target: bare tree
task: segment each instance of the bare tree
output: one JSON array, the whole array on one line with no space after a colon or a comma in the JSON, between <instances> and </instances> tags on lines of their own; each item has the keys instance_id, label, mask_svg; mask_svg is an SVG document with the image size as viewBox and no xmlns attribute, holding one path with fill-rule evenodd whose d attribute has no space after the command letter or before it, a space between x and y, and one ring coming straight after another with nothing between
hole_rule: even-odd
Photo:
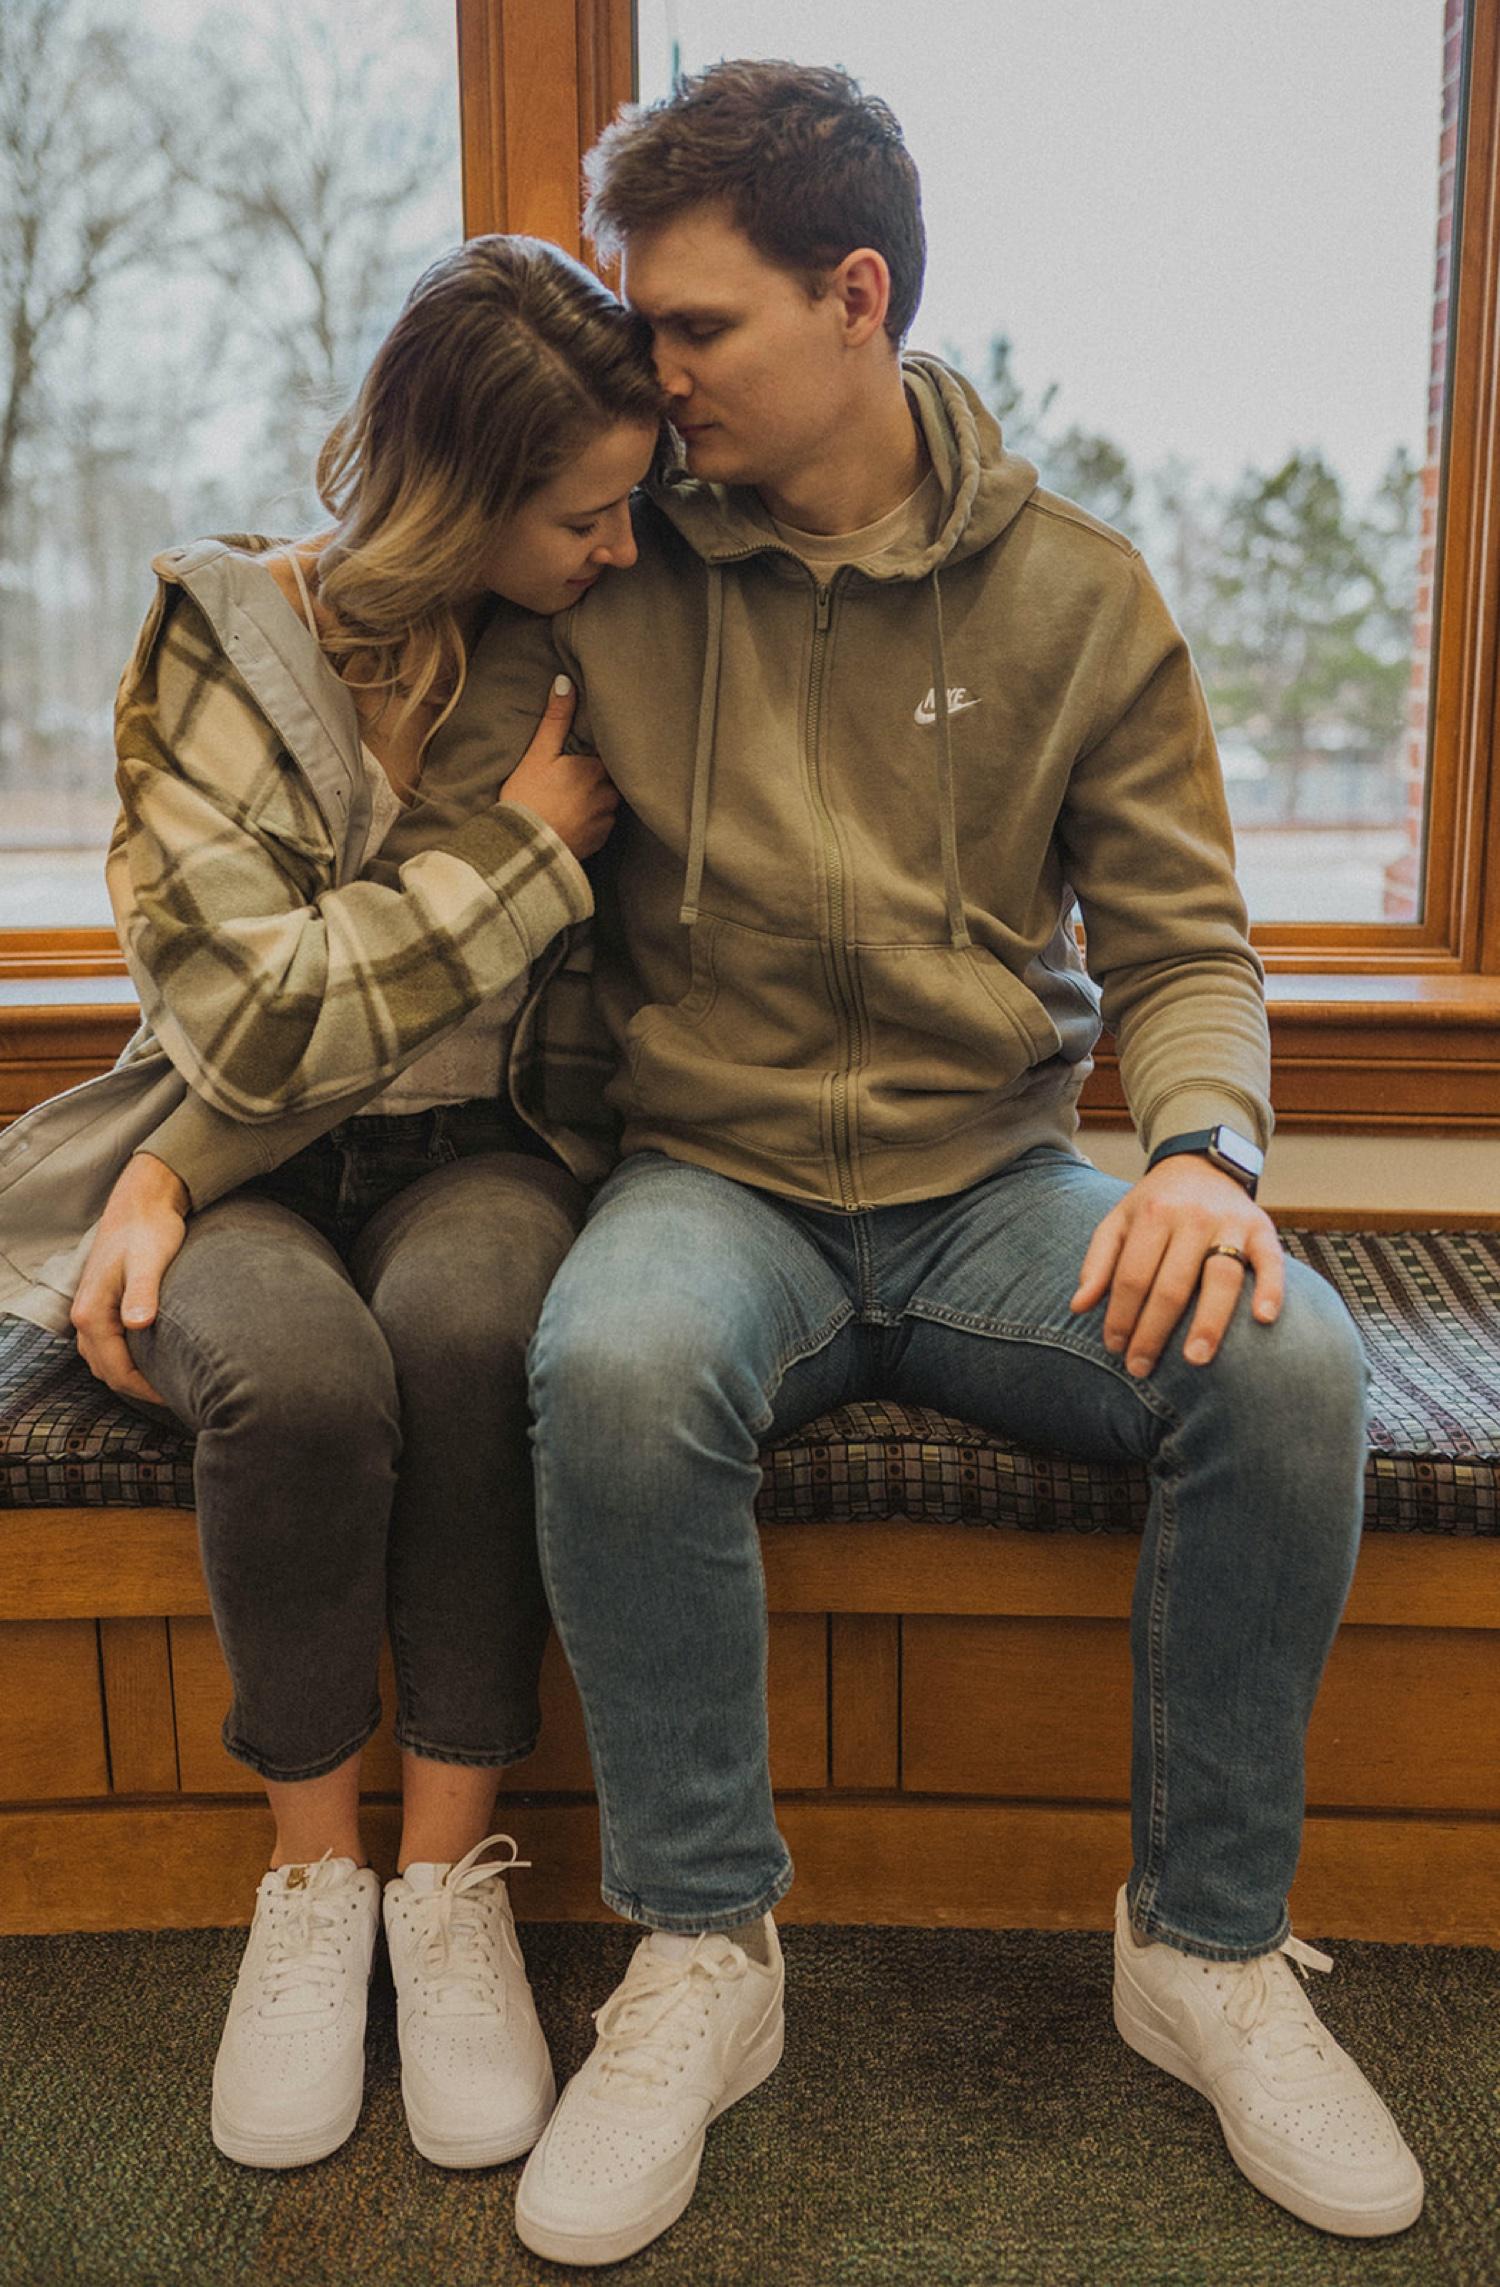
<instances>
[{"instance_id":1,"label":"bare tree","mask_svg":"<svg viewBox=\"0 0 1500 2287\"><path fill-rule=\"evenodd\" d=\"M123 27L95 22L77 0L5 0L0 12L0 324L5 362L0 420L0 535L13 499L20 451L47 409L46 363L53 346L114 278L157 251L170 174L139 89L134 42Z\"/></svg>"},{"instance_id":2,"label":"bare tree","mask_svg":"<svg viewBox=\"0 0 1500 2287\"><path fill-rule=\"evenodd\" d=\"M103 22L81 0L3 0L0 13L0 645L9 669L0 698L0 769L21 761L14 719L36 716L37 616L21 524L35 537L40 504L20 497L29 458L65 417L66 388L61 381L71 339L115 282L155 253L171 201L169 172L140 95L136 40L126 28Z\"/></svg>"},{"instance_id":3,"label":"bare tree","mask_svg":"<svg viewBox=\"0 0 1500 2287\"><path fill-rule=\"evenodd\" d=\"M452 13L437 0L366 0L353 12L330 0L286 4L208 0L143 13L131 0L0 0L0 640L6 670L0 748L7 847L34 850L92 844L111 801L110 695L148 595L151 554L194 530L302 529L316 508L306 485L314 438L345 398L423 258L460 234ZM57 898L73 898L66 861L58 859Z\"/></svg>"},{"instance_id":4,"label":"bare tree","mask_svg":"<svg viewBox=\"0 0 1500 2287\"><path fill-rule=\"evenodd\" d=\"M275 409L265 437L270 476L282 483L306 475L297 415L307 408L332 415L409 283L422 208L454 153L451 88L432 83L425 18L402 0L374 0L360 11L359 39L326 17L284 6L267 30L244 27L228 38L223 18L201 31L189 51L187 75L196 93L192 111L162 120L163 138L179 178L201 196L201 228L194 261L223 289L225 319L253 364L257 393Z\"/></svg>"}]
</instances>

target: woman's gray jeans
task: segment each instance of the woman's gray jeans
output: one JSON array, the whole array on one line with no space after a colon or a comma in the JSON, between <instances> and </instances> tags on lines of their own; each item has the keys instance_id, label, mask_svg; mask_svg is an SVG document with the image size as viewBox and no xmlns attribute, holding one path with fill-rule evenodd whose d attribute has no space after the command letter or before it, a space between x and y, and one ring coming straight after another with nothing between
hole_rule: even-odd
<instances>
[{"instance_id":1,"label":"woman's gray jeans","mask_svg":"<svg viewBox=\"0 0 1500 2287\"><path fill-rule=\"evenodd\" d=\"M525 1354L544 1296L583 1218L582 1191L498 1106L478 1103L419 1114L352 1119L279 1169L190 1219L185 1245L165 1278L157 1323L129 1337L135 1361L196 1438L195 1485L203 1568L234 1694L222 1735L229 1752L269 1780L300 1781L330 1772L366 1742L380 1718L376 1663L388 1622L397 1676L397 1741L404 1749L445 1762L497 1768L527 1754L538 1732L537 1676L549 1624L535 1547Z\"/></svg>"}]
</instances>

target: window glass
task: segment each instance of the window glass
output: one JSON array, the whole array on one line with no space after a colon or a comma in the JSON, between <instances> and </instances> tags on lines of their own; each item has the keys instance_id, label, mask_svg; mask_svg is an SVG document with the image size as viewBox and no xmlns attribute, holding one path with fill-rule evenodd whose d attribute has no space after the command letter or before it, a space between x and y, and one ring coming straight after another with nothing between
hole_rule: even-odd
<instances>
[{"instance_id":1,"label":"window glass","mask_svg":"<svg viewBox=\"0 0 1500 2287\"><path fill-rule=\"evenodd\" d=\"M462 235L456 47L452 0L234 0L2 0L0 20L0 927L107 926L101 855L115 811L111 712L114 688L151 594L150 558L162 547L211 533L300 533L316 527L310 471L318 446L422 265Z\"/></svg>"},{"instance_id":2,"label":"window glass","mask_svg":"<svg viewBox=\"0 0 1500 2287\"><path fill-rule=\"evenodd\" d=\"M1462 0L1216 0L953 0L936 12L870 0L638 0L639 89L646 100L721 55L758 55L840 63L896 110L922 174L930 252L927 290L910 339L959 362L1000 414L1008 441L1039 463L1043 479L1139 542L1192 643L1218 728L1245 889L1256 920L1349 922L1418 919L1426 773L1428 664L1459 92Z\"/></svg>"}]
</instances>

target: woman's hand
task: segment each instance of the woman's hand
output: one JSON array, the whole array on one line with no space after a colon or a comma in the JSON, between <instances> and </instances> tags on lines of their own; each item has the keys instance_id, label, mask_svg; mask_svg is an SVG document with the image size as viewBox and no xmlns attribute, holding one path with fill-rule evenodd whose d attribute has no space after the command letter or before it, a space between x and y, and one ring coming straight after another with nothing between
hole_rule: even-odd
<instances>
[{"instance_id":1,"label":"woman's hand","mask_svg":"<svg viewBox=\"0 0 1500 2287\"><path fill-rule=\"evenodd\" d=\"M129 1159L106 1204L75 1296L71 1316L80 1351L91 1372L119 1394L161 1406L165 1402L133 1365L124 1331L152 1324L156 1316L161 1280L184 1242L189 1197L181 1179L163 1162L142 1151Z\"/></svg>"},{"instance_id":2,"label":"woman's hand","mask_svg":"<svg viewBox=\"0 0 1500 2287\"><path fill-rule=\"evenodd\" d=\"M619 797L597 756L563 753L563 743L572 721L577 696L569 677L557 676L541 722L528 749L506 781L500 800L524 805L541 817L580 860L593 855L604 843L613 824Z\"/></svg>"}]
</instances>

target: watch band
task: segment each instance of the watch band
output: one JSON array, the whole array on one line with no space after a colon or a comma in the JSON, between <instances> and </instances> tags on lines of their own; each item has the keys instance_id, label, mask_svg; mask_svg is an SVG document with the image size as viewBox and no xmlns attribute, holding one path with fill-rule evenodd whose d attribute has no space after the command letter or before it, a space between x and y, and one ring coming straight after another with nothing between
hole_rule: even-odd
<instances>
[{"instance_id":1,"label":"watch band","mask_svg":"<svg viewBox=\"0 0 1500 2287\"><path fill-rule=\"evenodd\" d=\"M1255 1197L1265 1157L1256 1144L1223 1123L1210 1129L1190 1132L1171 1137L1158 1144L1148 1159L1148 1170L1167 1158L1181 1154L1204 1156L1216 1167L1241 1185L1251 1198Z\"/></svg>"}]
</instances>

